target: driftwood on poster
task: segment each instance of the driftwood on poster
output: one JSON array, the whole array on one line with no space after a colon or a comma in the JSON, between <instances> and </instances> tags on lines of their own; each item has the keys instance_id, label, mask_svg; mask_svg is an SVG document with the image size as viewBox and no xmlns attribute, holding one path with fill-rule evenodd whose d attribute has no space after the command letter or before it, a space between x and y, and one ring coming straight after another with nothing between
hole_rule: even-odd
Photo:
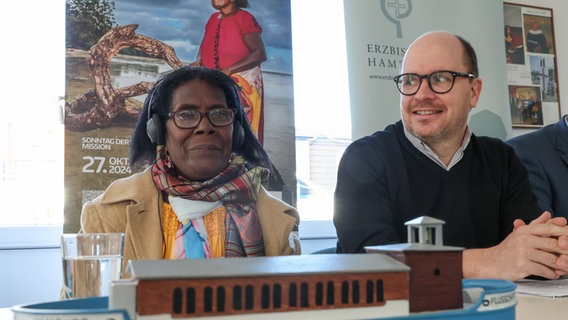
<instances>
[{"instance_id":1,"label":"driftwood on poster","mask_svg":"<svg viewBox=\"0 0 568 320\"><path fill-rule=\"evenodd\" d=\"M116 56L121 49L129 47L137 49L153 57L165 60L174 70L184 65L177 56L173 48L160 41L134 33L139 25L131 24L129 25L115 27L110 30L90 49L87 59L94 82L94 88L65 106L65 123L67 128L78 131L84 131L109 126L116 117L120 115L133 119L137 119L139 110L128 107L127 98L138 96L147 93L152 87L154 83L145 81L121 88L113 88L111 83L110 66L112 58Z\"/></svg>"}]
</instances>

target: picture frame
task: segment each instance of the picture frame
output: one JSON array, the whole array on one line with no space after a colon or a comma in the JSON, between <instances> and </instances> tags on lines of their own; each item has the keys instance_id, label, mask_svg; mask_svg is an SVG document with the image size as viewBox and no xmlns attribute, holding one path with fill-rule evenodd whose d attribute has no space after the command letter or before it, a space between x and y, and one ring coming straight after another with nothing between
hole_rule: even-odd
<instances>
[{"instance_id":1,"label":"picture frame","mask_svg":"<svg viewBox=\"0 0 568 320\"><path fill-rule=\"evenodd\" d=\"M548 8L504 2L504 37L510 114L513 128L539 128L558 121L561 115L557 69L557 60L554 29L553 10Z\"/></svg>"}]
</instances>

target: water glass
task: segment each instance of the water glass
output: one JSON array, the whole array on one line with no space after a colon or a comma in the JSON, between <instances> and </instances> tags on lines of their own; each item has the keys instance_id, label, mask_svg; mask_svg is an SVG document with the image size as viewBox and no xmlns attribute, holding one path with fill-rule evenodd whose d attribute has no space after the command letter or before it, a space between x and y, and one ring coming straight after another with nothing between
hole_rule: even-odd
<instances>
[{"instance_id":1,"label":"water glass","mask_svg":"<svg viewBox=\"0 0 568 320\"><path fill-rule=\"evenodd\" d=\"M62 234L61 239L63 274L63 298L67 299L103 296L108 296L109 285L111 281L120 279L120 275L122 266L124 242L124 233L79 233L77 234Z\"/></svg>"}]
</instances>

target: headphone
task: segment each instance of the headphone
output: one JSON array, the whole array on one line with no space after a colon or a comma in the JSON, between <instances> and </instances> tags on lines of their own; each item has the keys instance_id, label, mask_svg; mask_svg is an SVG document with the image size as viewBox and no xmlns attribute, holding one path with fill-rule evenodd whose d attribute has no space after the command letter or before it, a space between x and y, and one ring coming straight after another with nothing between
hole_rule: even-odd
<instances>
[{"instance_id":1,"label":"headphone","mask_svg":"<svg viewBox=\"0 0 568 320\"><path fill-rule=\"evenodd\" d=\"M146 131L149 138L152 143L158 145L163 145L165 141L163 126L162 120L158 113L155 99L155 95L157 87L154 87L148 100L148 116L146 124ZM232 150L235 150L243 144L245 139L245 134L244 129L241 123L241 119L242 117L238 109L233 123L232 144Z\"/></svg>"},{"instance_id":2,"label":"headphone","mask_svg":"<svg viewBox=\"0 0 568 320\"><path fill-rule=\"evenodd\" d=\"M157 85L152 90L149 98L148 99L148 115L146 125L146 131L149 138L152 143L158 145L163 145L165 142L163 126L161 119L154 105L156 104L155 99L155 94L157 90L159 83L155 84Z\"/></svg>"}]
</instances>

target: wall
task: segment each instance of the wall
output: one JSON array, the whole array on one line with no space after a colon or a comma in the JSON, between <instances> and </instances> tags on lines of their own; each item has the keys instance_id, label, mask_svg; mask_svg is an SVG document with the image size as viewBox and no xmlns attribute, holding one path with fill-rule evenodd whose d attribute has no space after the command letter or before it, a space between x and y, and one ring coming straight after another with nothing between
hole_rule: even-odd
<instances>
[{"instance_id":1,"label":"wall","mask_svg":"<svg viewBox=\"0 0 568 320\"><path fill-rule=\"evenodd\" d=\"M0 308L10 307L17 304L36 302L52 301L58 299L62 281L62 267L59 238L62 231L62 226L30 226L25 228L19 227L0 227Z\"/></svg>"}]
</instances>

